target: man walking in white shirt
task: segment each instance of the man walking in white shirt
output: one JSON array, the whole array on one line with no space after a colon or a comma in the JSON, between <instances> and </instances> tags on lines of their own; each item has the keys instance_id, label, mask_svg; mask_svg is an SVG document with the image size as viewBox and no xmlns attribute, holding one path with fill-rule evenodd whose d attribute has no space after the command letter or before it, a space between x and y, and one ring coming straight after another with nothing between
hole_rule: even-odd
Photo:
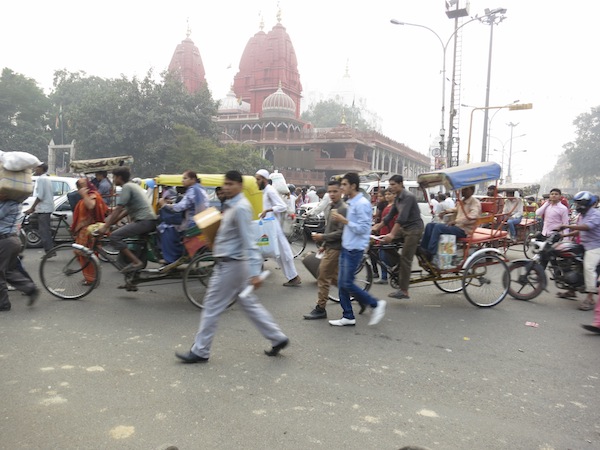
<instances>
[{"instance_id":1,"label":"man walking in white shirt","mask_svg":"<svg viewBox=\"0 0 600 450\"><path fill-rule=\"evenodd\" d=\"M287 287L294 287L301 285L301 280L296 270L292 251L288 241L281 227L280 215L286 213L289 208L273 187L269 183L269 175L268 171L264 169L260 169L255 175L259 189L263 191L263 210L259 218L271 217L275 217L278 236L277 240L280 252L280 255L277 260L287 280L283 285Z\"/></svg>"}]
</instances>

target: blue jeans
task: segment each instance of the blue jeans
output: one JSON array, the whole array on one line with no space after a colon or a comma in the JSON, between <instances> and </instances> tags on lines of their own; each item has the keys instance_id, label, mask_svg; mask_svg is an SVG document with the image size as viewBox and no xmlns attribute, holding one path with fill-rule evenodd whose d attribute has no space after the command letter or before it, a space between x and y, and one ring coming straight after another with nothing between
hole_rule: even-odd
<instances>
[{"instance_id":1,"label":"blue jeans","mask_svg":"<svg viewBox=\"0 0 600 450\"><path fill-rule=\"evenodd\" d=\"M522 217L521 216L513 218L509 219L508 219L506 223L507 223L509 231L510 236L515 237L517 235L515 226L521 222Z\"/></svg>"},{"instance_id":2,"label":"blue jeans","mask_svg":"<svg viewBox=\"0 0 600 450\"><path fill-rule=\"evenodd\" d=\"M340 304L343 310L343 317L349 319L354 319L353 310L351 304L351 296L355 298L359 303L368 305L374 308L377 306L377 300L367 292L354 284L355 274L363 258L363 250L349 250L342 248L340 254L339 263L338 284L339 290Z\"/></svg>"},{"instance_id":3,"label":"blue jeans","mask_svg":"<svg viewBox=\"0 0 600 450\"><path fill-rule=\"evenodd\" d=\"M450 226L439 223L430 223L426 225L420 246L428 251L433 255L437 254L438 248L439 236L442 234L456 235L459 239L466 237L466 233L460 228L455 226Z\"/></svg>"}]
</instances>

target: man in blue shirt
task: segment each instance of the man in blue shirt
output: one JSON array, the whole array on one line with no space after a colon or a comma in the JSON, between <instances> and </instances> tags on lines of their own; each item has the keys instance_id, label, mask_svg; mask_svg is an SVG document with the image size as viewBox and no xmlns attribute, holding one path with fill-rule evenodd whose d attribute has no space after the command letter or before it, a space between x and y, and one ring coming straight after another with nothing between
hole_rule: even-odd
<instances>
[{"instance_id":1,"label":"man in blue shirt","mask_svg":"<svg viewBox=\"0 0 600 450\"><path fill-rule=\"evenodd\" d=\"M329 320L331 326L355 326L355 319L351 303L351 295L361 304L371 306L373 311L368 325L374 325L380 322L385 314L386 301L376 299L354 283L356 271L361 263L365 249L369 246L370 235L372 223L372 208L370 203L359 191L360 178L357 173L350 172L343 176L341 182L342 191L347 197L347 213L345 217L337 212L332 211L330 216L331 220L345 224L342 236L342 249L340 255L338 281L340 304L343 310L343 317L338 320Z\"/></svg>"},{"instance_id":2,"label":"man in blue shirt","mask_svg":"<svg viewBox=\"0 0 600 450\"><path fill-rule=\"evenodd\" d=\"M39 295L39 291L33 281L20 270L18 256L21 245L17 234L18 230L17 221L20 215L21 203L16 201L0 197L0 312L6 312L11 310L11 305L8 295L7 282L20 291L29 296L29 300L28 305L31 306L37 299Z\"/></svg>"},{"instance_id":3,"label":"man in blue shirt","mask_svg":"<svg viewBox=\"0 0 600 450\"><path fill-rule=\"evenodd\" d=\"M240 306L266 339L272 343L272 348L264 352L269 356L276 356L290 341L275 322L272 316L258 301L254 293L244 296L238 296L249 284L258 289L261 284L260 272L263 260L251 230L251 225L253 212L250 204L243 194L243 177L238 171L230 171L225 174L223 189L228 199L225 203L225 210L213 246L213 255L216 262L204 300L204 307L199 327L193 347L186 353L176 353L177 357L185 363L200 363L208 361L212 343L217 326L219 317L236 297Z\"/></svg>"}]
</instances>

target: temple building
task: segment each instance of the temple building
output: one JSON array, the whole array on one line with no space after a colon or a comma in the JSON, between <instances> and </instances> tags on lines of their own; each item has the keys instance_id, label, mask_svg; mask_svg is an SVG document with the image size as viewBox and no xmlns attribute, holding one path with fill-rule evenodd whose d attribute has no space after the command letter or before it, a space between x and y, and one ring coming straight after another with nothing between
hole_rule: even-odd
<instances>
[{"instance_id":1,"label":"temple building","mask_svg":"<svg viewBox=\"0 0 600 450\"><path fill-rule=\"evenodd\" d=\"M348 172L386 171L401 174L408 180L415 180L418 174L430 170L430 158L375 131L360 131L347 124L345 117L341 117L339 126L332 128L314 128L312 124L303 122L300 117L300 104L302 97L302 88L296 55L291 39L281 21L281 14L278 12L276 25L266 34L262 21L259 31L248 40L230 91L220 102L218 113L214 120L221 132L221 141L250 144L260 151L262 156L271 162L274 168L283 174L289 184L325 186L330 176ZM204 77L204 70L199 52L189 37L189 31L188 36L176 49L171 64L181 75L184 84L192 93ZM192 58L184 55L198 55Z\"/></svg>"}]
</instances>

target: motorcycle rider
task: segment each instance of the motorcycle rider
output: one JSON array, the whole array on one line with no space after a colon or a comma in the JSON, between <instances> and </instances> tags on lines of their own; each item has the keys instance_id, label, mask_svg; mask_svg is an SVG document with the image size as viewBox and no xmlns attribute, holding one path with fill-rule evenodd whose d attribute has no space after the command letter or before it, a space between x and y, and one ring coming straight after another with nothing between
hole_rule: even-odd
<instances>
[{"instance_id":1,"label":"motorcycle rider","mask_svg":"<svg viewBox=\"0 0 600 450\"><path fill-rule=\"evenodd\" d=\"M574 197L575 209L580 215L577 225L562 225L558 228L561 231L568 228L572 231L564 236L573 236L579 234L581 244L584 248L584 276L587 295L583 302L579 305L579 309L586 311L594 309L595 301L594 297L597 293L597 277L596 268L600 262L600 211L594 207L598 202L598 197L587 191L580 191ZM571 292L567 292L562 295L566 295Z\"/></svg>"}]
</instances>

